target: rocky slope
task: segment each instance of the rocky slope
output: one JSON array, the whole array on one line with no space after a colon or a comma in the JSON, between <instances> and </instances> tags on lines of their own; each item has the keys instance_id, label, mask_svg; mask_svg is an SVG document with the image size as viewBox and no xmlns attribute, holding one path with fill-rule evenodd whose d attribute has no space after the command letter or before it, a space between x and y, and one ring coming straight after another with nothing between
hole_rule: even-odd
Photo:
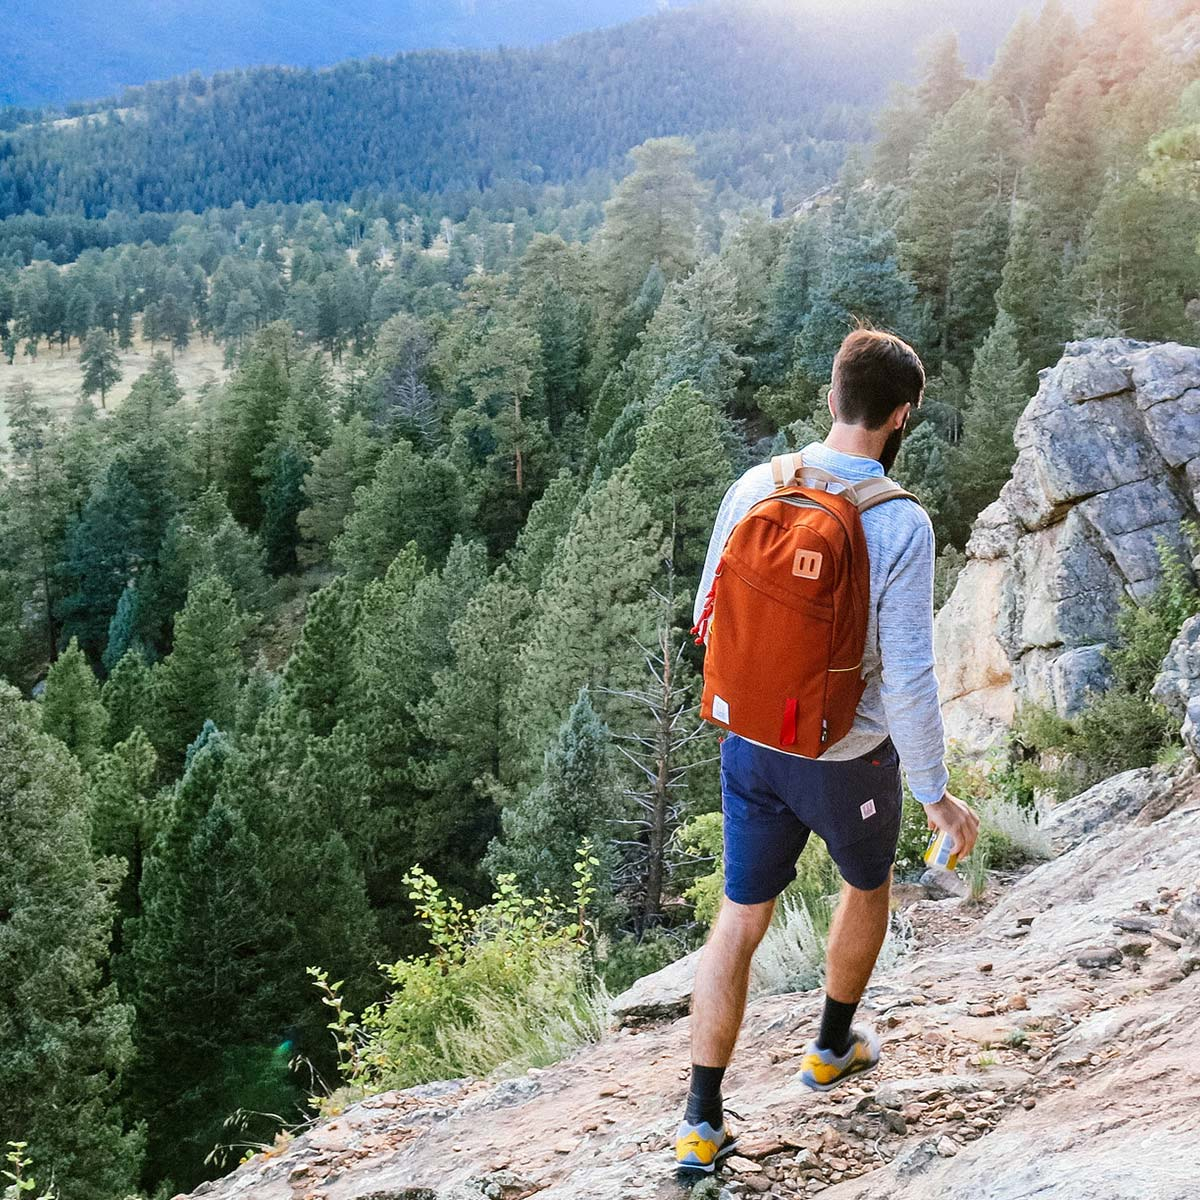
<instances>
[{"instance_id":1,"label":"rocky slope","mask_svg":"<svg viewBox=\"0 0 1200 1200\"><path fill-rule=\"evenodd\" d=\"M823 1193L827 1200L930 1200L959 1192L981 1200L1021 1200L1038 1194L1062 1200L1181 1200L1195 1195L1200 1171L1194 1152L1200 1129L1200 820L1200 777L1191 761L1172 776L1158 769L1135 770L1107 781L1055 811L1047 824L1061 852L978 910L955 900L917 900L907 908L917 947L894 969L876 977L864 1008L883 1036L884 1057L876 1073L828 1096L807 1092L794 1077L818 1013L819 992L764 997L753 1002L725 1092L744 1141L710 1196L766 1195L784 1200ZM688 1016L634 1020L556 1066L503 1082L454 1080L374 1097L196 1193L212 1200L514 1200L633 1200L687 1195L671 1177L670 1141L686 1091ZM662 1012L687 1006L687 972L677 972L641 989L641 1001Z\"/></svg>"},{"instance_id":2,"label":"rocky slope","mask_svg":"<svg viewBox=\"0 0 1200 1200\"><path fill-rule=\"evenodd\" d=\"M970 751L984 748L1008 727L1019 699L1055 707L1064 716L1077 711L1087 691L1105 686L1105 664L1099 650L1110 636L1121 595L1143 596L1158 579L1157 538L1182 550L1181 523L1200 510L1200 349L1171 344L1144 344L1121 338L1069 343L1059 364L1040 373L1040 386L1016 427L1018 459L1000 498L978 517L967 551L968 561L937 621L939 675L948 734Z\"/></svg>"}]
</instances>

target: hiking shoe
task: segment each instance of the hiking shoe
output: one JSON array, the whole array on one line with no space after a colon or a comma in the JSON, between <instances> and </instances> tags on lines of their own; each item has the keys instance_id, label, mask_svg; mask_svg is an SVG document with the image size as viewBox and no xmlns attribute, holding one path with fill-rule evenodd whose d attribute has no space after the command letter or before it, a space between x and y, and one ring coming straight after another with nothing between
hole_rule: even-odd
<instances>
[{"instance_id":1,"label":"hiking shoe","mask_svg":"<svg viewBox=\"0 0 1200 1200\"><path fill-rule=\"evenodd\" d=\"M736 1148L737 1138L725 1123L715 1129L706 1122L693 1124L683 1120L677 1129L675 1147L677 1174L685 1178L713 1173L718 1163Z\"/></svg>"},{"instance_id":2,"label":"hiking shoe","mask_svg":"<svg viewBox=\"0 0 1200 1200\"><path fill-rule=\"evenodd\" d=\"M847 1077L871 1070L879 1062L880 1048L878 1037L870 1030L856 1027L851 1030L851 1045L843 1055L838 1056L831 1050L818 1048L815 1041L810 1043L803 1058L800 1073L801 1082L813 1090L828 1091Z\"/></svg>"}]
</instances>

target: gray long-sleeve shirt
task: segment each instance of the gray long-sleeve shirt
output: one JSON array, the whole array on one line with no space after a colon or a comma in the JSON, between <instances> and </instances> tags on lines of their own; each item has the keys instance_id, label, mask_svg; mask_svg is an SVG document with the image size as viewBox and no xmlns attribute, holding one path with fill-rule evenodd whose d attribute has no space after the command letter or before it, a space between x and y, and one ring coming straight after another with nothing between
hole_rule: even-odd
<instances>
[{"instance_id":1,"label":"gray long-sleeve shirt","mask_svg":"<svg viewBox=\"0 0 1200 1200\"><path fill-rule=\"evenodd\" d=\"M862 670L867 683L850 732L821 755L822 760L845 760L865 754L890 734L914 797L925 805L941 800L948 781L943 730L934 665L933 620L934 537L929 517L916 503L900 499L870 508L862 517L870 564L870 604ZM735 524L758 502L770 494L774 487L769 462L752 467L728 488L717 514L694 607L694 621L698 619L724 545ZM805 461L852 482L884 474L881 464L873 459L837 451L817 442L802 449Z\"/></svg>"}]
</instances>

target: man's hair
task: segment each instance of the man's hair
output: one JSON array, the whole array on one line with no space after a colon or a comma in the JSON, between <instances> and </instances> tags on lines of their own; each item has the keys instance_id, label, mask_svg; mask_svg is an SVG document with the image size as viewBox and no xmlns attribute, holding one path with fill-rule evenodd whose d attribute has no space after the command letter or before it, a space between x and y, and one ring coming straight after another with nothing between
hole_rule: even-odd
<instances>
[{"instance_id":1,"label":"man's hair","mask_svg":"<svg viewBox=\"0 0 1200 1200\"><path fill-rule=\"evenodd\" d=\"M843 341L834 359L832 374L832 389L837 419L843 423L863 426L872 430L880 428L897 407L906 403L919 406L925 384L925 372L919 356L910 345L894 334L868 327L855 328Z\"/></svg>"}]
</instances>

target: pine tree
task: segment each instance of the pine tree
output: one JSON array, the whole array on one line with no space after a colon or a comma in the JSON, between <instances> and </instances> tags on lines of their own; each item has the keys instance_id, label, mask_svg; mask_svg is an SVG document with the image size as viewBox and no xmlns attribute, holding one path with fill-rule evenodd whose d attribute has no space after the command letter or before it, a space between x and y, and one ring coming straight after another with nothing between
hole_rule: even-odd
<instances>
[{"instance_id":1,"label":"pine tree","mask_svg":"<svg viewBox=\"0 0 1200 1200\"><path fill-rule=\"evenodd\" d=\"M609 733L583 687L543 759L541 781L501 812L501 838L492 842L483 864L493 876L506 872L514 873L527 895L546 889L565 903L571 898L579 845L584 838L592 839L601 861L594 880L601 897L611 888L612 858L610 847L611 821L619 814L620 800L609 759Z\"/></svg>"},{"instance_id":2,"label":"pine tree","mask_svg":"<svg viewBox=\"0 0 1200 1200\"><path fill-rule=\"evenodd\" d=\"M127 739L118 743L98 760L91 777L92 813L91 840L95 855L119 859L126 865L117 899L117 921L114 933L114 945L118 954L122 944L122 923L139 911L138 899L144 855L158 829L161 817L155 806L155 784L157 756L144 730L138 726Z\"/></svg>"},{"instance_id":3,"label":"pine tree","mask_svg":"<svg viewBox=\"0 0 1200 1200\"><path fill-rule=\"evenodd\" d=\"M32 386L25 380L8 389L5 410L11 452L4 492L6 504L6 530L12 541L10 553L19 588L28 592L33 602L35 623L40 626L42 652L51 660L57 651L58 637L57 611L62 588L59 565L60 549L73 499L65 473L57 433L48 408L37 403Z\"/></svg>"},{"instance_id":4,"label":"pine tree","mask_svg":"<svg viewBox=\"0 0 1200 1200\"><path fill-rule=\"evenodd\" d=\"M809 311L820 274L822 242L820 224L814 219L804 217L793 220L783 251L775 268L766 318L779 353L781 374L794 355L795 343Z\"/></svg>"},{"instance_id":5,"label":"pine tree","mask_svg":"<svg viewBox=\"0 0 1200 1200\"><path fill-rule=\"evenodd\" d=\"M1148 340L1189 340L1195 329L1187 313L1187 304L1200 293L1200 256L1197 252L1197 230L1200 226L1200 195L1179 195L1136 177L1111 176L1087 230L1083 256L1070 282L1077 299L1074 332L1087 337L1088 309L1100 305L1113 331Z\"/></svg>"},{"instance_id":6,"label":"pine tree","mask_svg":"<svg viewBox=\"0 0 1200 1200\"><path fill-rule=\"evenodd\" d=\"M294 706L305 713L313 733L323 737L329 735L340 716L346 711L353 680L353 639L358 620L358 604L346 580L343 576L311 595L298 641L284 669L282 683L283 692Z\"/></svg>"},{"instance_id":7,"label":"pine tree","mask_svg":"<svg viewBox=\"0 0 1200 1200\"><path fill-rule=\"evenodd\" d=\"M106 733L108 748L126 740L138 726L149 729L153 720L154 704L152 674L141 652L136 648L130 648L112 669L101 690L101 700L107 713Z\"/></svg>"},{"instance_id":8,"label":"pine tree","mask_svg":"<svg viewBox=\"0 0 1200 1200\"><path fill-rule=\"evenodd\" d=\"M148 1162L154 1177L170 1179L177 1187L192 1187L207 1174L203 1158L223 1137L222 1122L245 1098L232 1059L254 1055L269 1037L278 1039L284 1018L278 997L284 984L266 947L281 936L278 919L271 909L268 883L263 874L264 846L243 815L216 796L222 779L230 768L232 752L224 738L214 732L196 748L184 777L176 787L172 815L144 861L140 914L125 924L130 950L126 971L135 1003L138 1065L134 1094L148 1119ZM298 1090L282 1079L268 1111L284 1112L299 1099Z\"/></svg>"},{"instance_id":9,"label":"pine tree","mask_svg":"<svg viewBox=\"0 0 1200 1200\"><path fill-rule=\"evenodd\" d=\"M662 533L625 468L592 488L583 500L539 591L527 645L523 651L517 710L519 716L512 731L522 761L532 772L583 685L601 697L603 688L624 686L636 670L636 642L648 640L654 616L648 602L652 579L662 563Z\"/></svg>"},{"instance_id":10,"label":"pine tree","mask_svg":"<svg viewBox=\"0 0 1200 1200\"><path fill-rule=\"evenodd\" d=\"M676 573L669 569L663 586L654 640L642 648L645 669L638 684L621 692L629 713L614 735L614 743L633 777L624 784L630 812L615 821L619 862L613 879L636 911L638 933L662 921L664 896L669 877L668 851L672 838L680 823L682 802L687 793L687 775L697 764L697 749L707 730L697 716L693 673L685 656L689 641L677 631Z\"/></svg>"},{"instance_id":11,"label":"pine tree","mask_svg":"<svg viewBox=\"0 0 1200 1200\"><path fill-rule=\"evenodd\" d=\"M421 732L434 750L420 768L421 783L438 798L445 817L458 816L459 828L453 835L461 866L455 877L463 875L480 860L489 840L497 833L495 801L509 794L516 774L513 745L507 732L519 718L514 685L519 676L522 639L533 606L529 590L504 564L465 605L446 635L452 658L433 674L431 693L421 699L416 709Z\"/></svg>"},{"instance_id":12,"label":"pine tree","mask_svg":"<svg viewBox=\"0 0 1200 1200\"><path fill-rule=\"evenodd\" d=\"M950 31L933 37L922 49L921 78L916 90L916 95L923 112L932 117L939 117L948 112L972 85L960 56L957 35Z\"/></svg>"},{"instance_id":13,"label":"pine tree","mask_svg":"<svg viewBox=\"0 0 1200 1200\"><path fill-rule=\"evenodd\" d=\"M139 594L134 582L130 581L120 595L115 612L109 624L107 641L101 661L106 671L111 671L130 649L141 649L139 607Z\"/></svg>"},{"instance_id":14,"label":"pine tree","mask_svg":"<svg viewBox=\"0 0 1200 1200\"><path fill-rule=\"evenodd\" d=\"M619 309L629 302L640 288L652 264L657 264L668 280L682 276L696 263L695 232L698 217L697 206L705 191L693 173L694 151L683 139L672 137L651 139L630 150L635 169L620 182L605 205L605 220L599 235L603 275L613 305Z\"/></svg>"},{"instance_id":15,"label":"pine tree","mask_svg":"<svg viewBox=\"0 0 1200 1200\"><path fill-rule=\"evenodd\" d=\"M908 199L898 227L901 263L933 306L937 341L944 355L950 348L950 313L961 284L958 277L964 265L973 272L978 269L969 248L961 248L964 237L977 242L976 230L996 205L1010 198L1016 179L1019 129L1008 105L998 103L981 87L965 92L934 126L925 144L914 158ZM994 255L992 288L998 282L999 250ZM987 290L977 283L971 290Z\"/></svg>"},{"instance_id":16,"label":"pine tree","mask_svg":"<svg viewBox=\"0 0 1200 1200\"><path fill-rule=\"evenodd\" d=\"M51 667L47 675L42 703L42 724L45 732L61 741L85 770L92 766L105 744L107 712L100 700L100 687L92 669L76 642L73 638L67 648Z\"/></svg>"},{"instance_id":17,"label":"pine tree","mask_svg":"<svg viewBox=\"0 0 1200 1200\"><path fill-rule=\"evenodd\" d=\"M865 318L882 327L904 331L913 341L921 342L916 308L917 288L899 264L895 233L881 224L878 215L865 209L859 201L846 204L836 221L826 261L797 345L797 363L811 381L821 383L829 381L834 355L856 318Z\"/></svg>"},{"instance_id":18,"label":"pine tree","mask_svg":"<svg viewBox=\"0 0 1200 1200\"><path fill-rule=\"evenodd\" d=\"M414 542L421 553L434 563L442 561L461 522L461 487L458 472L446 459L421 457L407 441L400 440L381 457L371 482L355 491L354 507L333 547L334 558L356 582L381 577L395 556L407 542Z\"/></svg>"},{"instance_id":19,"label":"pine tree","mask_svg":"<svg viewBox=\"0 0 1200 1200\"><path fill-rule=\"evenodd\" d=\"M694 387L683 382L672 389L637 431L636 448L630 460L631 476L651 514L668 536L668 553L676 571L684 578L700 572L715 514L733 473L726 447L734 437L721 413Z\"/></svg>"},{"instance_id":20,"label":"pine tree","mask_svg":"<svg viewBox=\"0 0 1200 1200\"><path fill-rule=\"evenodd\" d=\"M568 528L580 497L580 490L577 479L565 468L550 483L531 509L509 558L515 576L531 594L536 593L562 539Z\"/></svg>"},{"instance_id":21,"label":"pine tree","mask_svg":"<svg viewBox=\"0 0 1200 1200\"><path fill-rule=\"evenodd\" d=\"M356 489L370 483L382 446L370 434L366 419L357 413L333 429L329 446L318 454L303 482L304 506L296 518L301 541L297 552L300 563L305 566L328 564L332 543L342 533L346 519L353 508L353 497Z\"/></svg>"},{"instance_id":22,"label":"pine tree","mask_svg":"<svg viewBox=\"0 0 1200 1200\"><path fill-rule=\"evenodd\" d=\"M750 316L738 308L736 281L720 259L704 259L687 278L669 285L635 352L636 393L654 407L677 382L692 382L708 399L723 406L732 406L736 387L751 360L737 350L750 336Z\"/></svg>"},{"instance_id":23,"label":"pine tree","mask_svg":"<svg viewBox=\"0 0 1200 1200\"><path fill-rule=\"evenodd\" d=\"M979 512L997 496L1007 478L1017 454L1012 440L1015 424L1027 401L1026 386L1029 364L1020 358L1015 322L1002 309L991 331L976 353L967 395L961 440L952 459L955 501L961 523L959 537Z\"/></svg>"},{"instance_id":24,"label":"pine tree","mask_svg":"<svg viewBox=\"0 0 1200 1200\"><path fill-rule=\"evenodd\" d=\"M0 683L0 907L5 934L0 939L0 1085L0 1142L25 1141L42 1177L52 1178L61 1200L119 1200L134 1190L142 1153L142 1134L125 1126L121 1102L123 1076L132 1056L130 1009L102 979L114 910L116 864L91 856L87 796L78 765L57 739L38 731L36 709L20 701L16 690Z\"/></svg>"},{"instance_id":25,"label":"pine tree","mask_svg":"<svg viewBox=\"0 0 1200 1200\"><path fill-rule=\"evenodd\" d=\"M175 622L174 644L170 655L153 669L157 718L149 731L166 768L173 771L181 767L185 750L209 719L219 727L232 727L236 713L239 688L243 674L241 644L245 630L245 619L239 611L227 582L215 576L199 579L189 591L187 601Z\"/></svg>"},{"instance_id":26,"label":"pine tree","mask_svg":"<svg viewBox=\"0 0 1200 1200\"><path fill-rule=\"evenodd\" d=\"M103 328L93 328L88 333L82 349L80 360L83 371L81 393L86 400L99 391L102 408L106 408L107 393L122 377L117 349L108 333Z\"/></svg>"}]
</instances>

